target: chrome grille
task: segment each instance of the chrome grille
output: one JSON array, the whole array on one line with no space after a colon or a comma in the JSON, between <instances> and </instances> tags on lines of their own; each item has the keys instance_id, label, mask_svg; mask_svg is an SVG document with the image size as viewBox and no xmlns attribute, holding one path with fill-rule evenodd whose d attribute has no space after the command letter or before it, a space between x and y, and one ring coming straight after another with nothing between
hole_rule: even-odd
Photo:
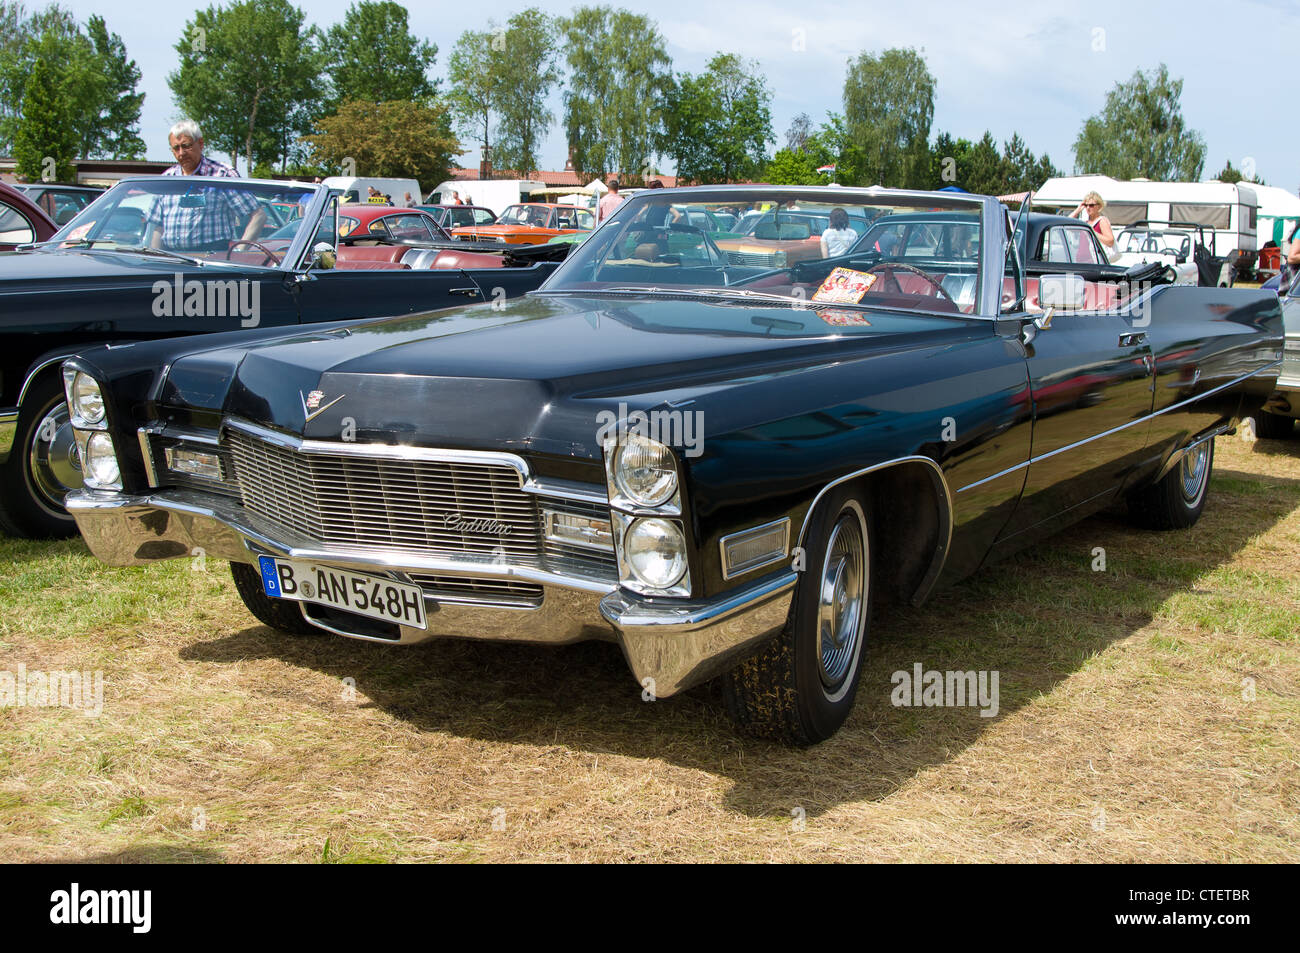
<instances>
[{"instance_id":1,"label":"chrome grille","mask_svg":"<svg viewBox=\"0 0 1300 953\"><path fill-rule=\"evenodd\" d=\"M731 251L727 253L728 262L735 265L746 266L776 267L778 260L777 253L755 253Z\"/></svg>"},{"instance_id":2,"label":"chrome grille","mask_svg":"<svg viewBox=\"0 0 1300 953\"><path fill-rule=\"evenodd\" d=\"M538 584L514 580L485 577L461 577L420 573L412 573L408 575L412 583L420 586L426 594L441 602L457 602L492 603L533 607L541 605L543 601L543 587Z\"/></svg>"},{"instance_id":3,"label":"chrome grille","mask_svg":"<svg viewBox=\"0 0 1300 953\"><path fill-rule=\"evenodd\" d=\"M523 492L517 470L501 464L360 457L346 454L304 453L264 441L232 428L226 432L244 507L307 538L342 547L400 551L439 556L477 556L518 565L539 565L540 545L536 505L531 495Z\"/></svg>"}]
</instances>

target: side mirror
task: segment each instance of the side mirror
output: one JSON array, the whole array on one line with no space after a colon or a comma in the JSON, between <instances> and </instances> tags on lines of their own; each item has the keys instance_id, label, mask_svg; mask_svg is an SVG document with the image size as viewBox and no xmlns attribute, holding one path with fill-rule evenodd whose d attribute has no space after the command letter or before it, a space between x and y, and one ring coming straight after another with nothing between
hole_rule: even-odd
<instances>
[{"instance_id":1,"label":"side mirror","mask_svg":"<svg viewBox=\"0 0 1300 953\"><path fill-rule=\"evenodd\" d=\"M313 246L310 267L321 270L329 270L335 267L337 256L335 248L327 242L320 242Z\"/></svg>"},{"instance_id":2,"label":"side mirror","mask_svg":"<svg viewBox=\"0 0 1300 953\"><path fill-rule=\"evenodd\" d=\"M1082 276L1075 274L1054 274L1039 276L1039 304L1045 310L1069 311L1082 309L1086 303L1086 283Z\"/></svg>"}]
</instances>

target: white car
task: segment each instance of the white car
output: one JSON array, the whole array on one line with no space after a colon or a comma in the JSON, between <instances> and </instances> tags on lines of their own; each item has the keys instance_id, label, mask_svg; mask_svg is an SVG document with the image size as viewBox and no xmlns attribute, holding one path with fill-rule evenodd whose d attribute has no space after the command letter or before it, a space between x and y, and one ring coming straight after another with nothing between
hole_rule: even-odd
<instances>
[{"instance_id":1,"label":"white car","mask_svg":"<svg viewBox=\"0 0 1300 953\"><path fill-rule=\"evenodd\" d=\"M1189 232L1172 229L1162 229L1140 226L1123 229L1116 237L1116 247L1120 254L1115 263L1126 267L1138 264L1158 262L1173 268L1177 276L1174 284L1196 286L1199 282L1199 273L1194 257L1194 238Z\"/></svg>"}]
</instances>

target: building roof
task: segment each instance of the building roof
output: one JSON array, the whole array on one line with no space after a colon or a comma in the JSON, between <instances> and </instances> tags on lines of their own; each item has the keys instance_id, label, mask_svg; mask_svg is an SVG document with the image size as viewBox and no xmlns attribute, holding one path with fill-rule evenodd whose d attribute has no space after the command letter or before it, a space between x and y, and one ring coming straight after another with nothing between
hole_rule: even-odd
<instances>
[{"instance_id":1,"label":"building roof","mask_svg":"<svg viewBox=\"0 0 1300 953\"><path fill-rule=\"evenodd\" d=\"M543 182L547 187L584 187L592 177L572 170L548 171L533 171L526 175L520 175L505 171L497 170L494 177L503 179L516 178ZM476 180L480 178L480 170L476 168L453 168L449 174L449 179L455 181ZM653 175L669 189L677 184L677 176Z\"/></svg>"}]
</instances>

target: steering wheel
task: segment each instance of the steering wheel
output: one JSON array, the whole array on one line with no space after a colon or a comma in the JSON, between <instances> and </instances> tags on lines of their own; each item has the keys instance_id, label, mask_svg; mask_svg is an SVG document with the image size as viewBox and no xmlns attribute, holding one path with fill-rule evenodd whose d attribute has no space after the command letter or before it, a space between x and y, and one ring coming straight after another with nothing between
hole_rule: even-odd
<instances>
[{"instance_id":1,"label":"steering wheel","mask_svg":"<svg viewBox=\"0 0 1300 953\"><path fill-rule=\"evenodd\" d=\"M260 264L265 264L269 261L278 266L282 261L281 257L259 242L251 240L239 239L230 242L227 251L228 255L234 252L237 246L245 245L249 245L262 252L266 256Z\"/></svg>"},{"instance_id":2,"label":"steering wheel","mask_svg":"<svg viewBox=\"0 0 1300 953\"><path fill-rule=\"evenodd\" d=\"M897 262L883 262L868 269L866 273L871 274L878 271L891 273L889 276L900 294L904 293L900 284L891 272L898 270L904 270L915 274L923 278L935 289L937 293L941 294L960 310L960 307L955 300L940 283L936 281L929 275L917 267L908 264Z\"/></svg>"}]
</instances>

